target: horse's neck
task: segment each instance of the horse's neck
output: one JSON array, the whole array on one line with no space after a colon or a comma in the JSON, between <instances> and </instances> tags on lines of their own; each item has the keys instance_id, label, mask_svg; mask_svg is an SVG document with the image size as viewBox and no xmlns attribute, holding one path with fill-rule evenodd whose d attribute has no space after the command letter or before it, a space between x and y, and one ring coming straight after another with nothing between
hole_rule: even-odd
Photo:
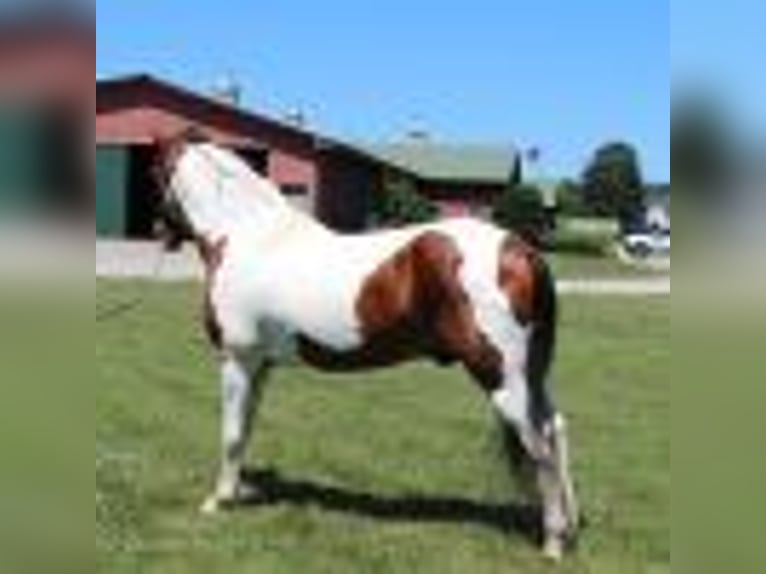
<instances>
[{"instance_id":1,"label":"horse's neck","mask_svg":"<svg viewBox=\"0 0 766 574\"><path fill-rule=\"evenodd\" d=\"M215 189L211 192L196 196L188 195L182 201L183 207L195 234L201 237L218 238L236 233L246 233L248 237L255 241L260 239L269 240L286 232L298 229L311 233L331 233L328 229L290 205L282 196L271 195L278 192L271 189L239 189L231 185L222 189Z\"/></svg>"},{"instance_id":2,"label":"horse's neck","mask_svg":"<svg viewBox=\"0 0 766 574\"><path fill-rule=\"evenodd\" d=\"M195 233L199 236L218 237L238 231L245 231L251 240L278 236L288 229L302 228L308 233L322 229L321 225L300 212L290 204L274 184L255 172L239 158L227 151L209 143L190 148L185 157L179 183L182 189L181 200L184 210Z\"/></svg>"}]
</instances>

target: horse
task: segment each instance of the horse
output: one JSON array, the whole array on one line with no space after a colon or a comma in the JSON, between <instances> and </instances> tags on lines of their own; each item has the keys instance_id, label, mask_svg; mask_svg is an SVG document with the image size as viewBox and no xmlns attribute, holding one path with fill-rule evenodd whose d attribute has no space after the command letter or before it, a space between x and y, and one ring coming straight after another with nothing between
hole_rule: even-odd
<instances>
[{"instance_id":1,"label":"horse","mask_svg":"<svg viewBox=\"0 0 766 574\"><path fill-rule=\"evenodd\" d=\"M248 499L256 487L245 483L243 461L265 379L283 357L285 346L291 346L304 363L328 371L354 372L394 365L410 359L431 359L440 365L461 364L497 413L503 429L528 464L541 505L542 547L545 556L558 561L577 534L579 515L569 464L567 428L564 416L555 408L546 384L555 348L557 302L553 278L540 253L520 238L490 223L467 217L355 234L340 234L290 205L275 184L255 171L234 152L190 131L157 142L156 177L162 195L160 212L171 243L176 243L184 230L196 245L204 268L204 321L206 332L220 362L222 455L216 484L200 510L210 514Z\"/></svg>"}]
</instances>

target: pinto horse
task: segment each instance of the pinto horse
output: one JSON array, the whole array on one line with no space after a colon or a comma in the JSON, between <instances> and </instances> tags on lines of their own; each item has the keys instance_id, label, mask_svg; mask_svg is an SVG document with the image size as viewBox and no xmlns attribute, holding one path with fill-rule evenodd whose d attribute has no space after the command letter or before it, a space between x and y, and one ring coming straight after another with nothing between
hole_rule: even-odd
<instances>
[{"instance_id":1,"label":"pinto horse","mask_svg":"<svg viewBox=\"0 0 766 574\"><path fill-rule=\"evenodd\" d=\"M252 495L243 479L243 458L265 378L291 342L304 362L324 370L347 371L392 365L408 359L429 358L441 364L457 363L463 366L497 412L505 430L514 436L532 470L542 509L543 550L546 555L557 560L578 529L578 511L570 475L564 417L555 409L545 384L553 356L556 321L556 297L552 278L539 254L520 239L495 226L472 218L451 219L399 229L351 235L338 234L290 206L274 184L258 174L234 153L188 132L160 143L157 168L169 230L177 229L180 217L185 220L206 269L205 325L220 358L222 394L222 460L217 484L201 508L208 514Z\"/></svg>"}]
</instances>

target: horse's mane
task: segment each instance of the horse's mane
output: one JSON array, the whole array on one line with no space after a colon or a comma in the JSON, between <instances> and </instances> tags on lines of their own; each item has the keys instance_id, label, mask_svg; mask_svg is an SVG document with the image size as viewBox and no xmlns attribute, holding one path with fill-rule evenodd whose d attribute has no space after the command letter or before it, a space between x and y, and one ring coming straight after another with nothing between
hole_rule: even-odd
<instances>
[{"instance_id":1,"label":"horse's mane","mask_svg":"<svg viewBox=\"0 0 766 574\"><path fill-rule=\"evenodd\" d=\"M281 234L288 230L300 229L304 232L320 230L328 231L319 223L290 204L275 183L260 174L241 157L233 151L209 141L188 143L185 152L189 161L187 169L197 169L196 175L191 176L197 183L196 205L208 205L197 213L205 213L209 228L246 227L257 230L262 235Z\"/></svg>"},{"instance_id":2,"label":"horse's mane","mask_svg":"<svg viewBox=\"0 0 766 574\"><path fill-rule=\"evenodd\" d=\"M212 168L219 172L219 177L238 180L243 190L255 200L264 201L274 208L289 208L288 204L275 184L261 175L234 152L210 142L201 142L191 146L192 151L202 154L206 161L210 163Z\"/></svg>"}]
</instances>

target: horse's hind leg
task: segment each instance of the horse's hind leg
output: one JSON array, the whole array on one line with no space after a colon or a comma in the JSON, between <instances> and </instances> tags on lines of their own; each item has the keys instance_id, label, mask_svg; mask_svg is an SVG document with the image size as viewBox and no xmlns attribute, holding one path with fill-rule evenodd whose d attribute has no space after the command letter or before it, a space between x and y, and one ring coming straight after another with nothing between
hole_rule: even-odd
<instances>
[{"instance_id":1,"label":"horse's hind leg","mask_svg":"<svg viewBox=\"0 0 766 574\"><path fill-rule=\"evenodd\" d=\"M247 487L242 481L242 473L247 444L251 433L254 411L257 407L268 370L268 364L260 358L254 358L246 353L225 352L221 364L221 443L222 454L218 478L214 490L204 502L201 509L205 513L215 512L223 506L234 503L248 497Z\"/></svg>"},{"instance_id":2,"label":"horse's hind leg","mask_svg":"<svg viewBox=\"0 0 766 574\"><path fill-rule=\"evenodd\" d=\"M569 445L567 425L565 417L557 411L551 418L548 430L551 447L553 451L563 490L562 494L564 507L568 522L569 534L575 535L580 525L580 513L570 469Z\"/></svg>"},{"instance_id":3,"label":"horse's hind leg","mask_svg":"<svg viewBox=\"0 0 766 574\"><path fill-rule=\"evenodd\" d=\"M576 511L574 500L574 494L569 477L565 431L562 418L551 409L546 409L537 414L530 398L529 388L525 377L520 373L512 376L506 376L504 385L492 394L493 402L506 424L511 425L518 434L519 439L534 467L537 489L541 499L543 514L544 554L549 557L557 560L561 558L566 540L573 534L576 523L571 513Z\"/></svg>"},{"instance_id":4,"label":"horse's hind leg","mask_svg":"<svg viewBox=\"0 0 766 574\"><path fill-rule=\"evenodd\" d=\"M567 542L575 542L579 527L579 510L571 477L565 417L557 412L552 412L538 432L540 441L544 448L543 457L538 465L538 482L543 493L547 491L556 498L553 509L546 504L546 554L555 557L560 553L560 546ZM563 520L563 526L559 521L559 513ZM549 512L553 513L552 517L547 516Z\"/></svg>"}]
</instances>

